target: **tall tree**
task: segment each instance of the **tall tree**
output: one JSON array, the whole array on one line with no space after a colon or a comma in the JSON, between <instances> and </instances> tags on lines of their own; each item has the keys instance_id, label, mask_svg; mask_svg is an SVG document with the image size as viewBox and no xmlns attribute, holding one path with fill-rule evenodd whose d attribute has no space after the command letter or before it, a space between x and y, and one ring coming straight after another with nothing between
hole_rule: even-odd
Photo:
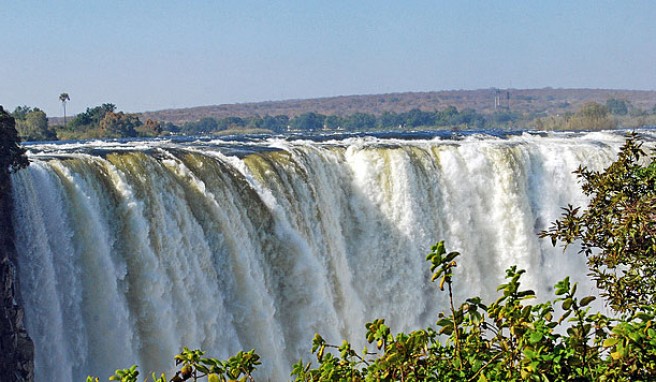
<instances>
[{"instance_id":1,"label":"tall tree","mask_svg":"<svg viewBox=\"0 0 656 382\"><path fill-rule=\"evenodd\" d=\"M60 94L59 99L62 103L64 115L64 125L66 125L66 102L71 100L68 93L65 92Z\"/></svg>"}]
</instances>

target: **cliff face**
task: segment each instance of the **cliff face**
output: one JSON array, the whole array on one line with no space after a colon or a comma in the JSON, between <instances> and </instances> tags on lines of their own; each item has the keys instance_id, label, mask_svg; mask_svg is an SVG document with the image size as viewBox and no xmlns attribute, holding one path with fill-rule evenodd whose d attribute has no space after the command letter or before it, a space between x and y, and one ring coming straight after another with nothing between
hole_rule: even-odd
<instances>
[{"instance_id":1,"label":"cliff face","mask_svg":"<svg viewBox=\"0 0 656 382\"><path fill-rule=\"evenodd\" d=\"M0 264L0 295L2 298L2 306L0 306L0 373L6 381L33 381L33 364L34 346L25 329L23 322L23 309L15 303L14 289L15 281L14 277L15 271L13 264L5 257Z\"/></svg>"},{"instance_id":2,"label":"cliff face","mask_svg":"<svg viewBox=\"0 0 656 382\"><path fill-rule=\"evenodd\" d=\"M9 193L5 190L9 187L0 187L1 194L0 199L0 226L2 230L0 244L0 373L2 381L12 382L17 381L33 381L33 372L34 346L26 331L23 320L24 313L22 307L17 304L17 272L14 264L16 255L13 243L13 230L11 224L11 206Z\"/></svg>"},{"instance_id":3,"label":"cliff face","mask_svg":"<svg viewBox=\"0 0 656 382\"><path fill-rule=\"evenodd\" d=\"M16 160L15 128L13 119L0 106L0 229L0 380L8 382L33 381L34 371L34 344L28 335L23 321L24 311L18 303L19 299L17 295L18 289L17 285L16 254L14 243L14 233L11 214L12 209L9 167L17 168L21 166L15 166ZM24 159L25 166L28 160Z\"/></svg>"}]
</instances>

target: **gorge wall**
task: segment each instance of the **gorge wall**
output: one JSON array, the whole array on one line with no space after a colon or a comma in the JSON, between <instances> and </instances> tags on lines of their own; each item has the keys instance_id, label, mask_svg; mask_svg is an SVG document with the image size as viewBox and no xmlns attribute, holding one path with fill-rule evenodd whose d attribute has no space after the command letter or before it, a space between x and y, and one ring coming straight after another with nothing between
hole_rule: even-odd
<instances>
[{"instance_id":1,"label":"gorge wall","mask_svg":"<svg viewBox=\"0 0 656 382\"><path fill-rule=\"evenodd\" d=\"M24 311L17 301L17 286L16 255L12 238L10 198L7 193L0 193L0 225L1 229L0 246L0 373L2 380L7 382L32 381L34 369L34 347L24 325Z\"/></svg>"},{"instance_id":2,"label":"gorge wall","mask_svg":"<svg viewBox=\"0 0 656 382\"><path fill-rule=\"evenodd\" d=\"M598 134L492 137L476 136L456 140L424 139L417 140L358 138L324 142L274 139L256 142L200 141L181 143L165 141L30 146L31 167L13 175L14 219L23 300L26 308L26 323L36 345L36 380L81 381L88 373L106 378L114 369L138 363L143 373L171 369L173 356L184 346L205 349L211 356L224 357L254 347L264 360L257 380L287 381L291 365L301 357L307 360L315 331L334 343L348 337L359 349L363 344L364 323L382 316L396 332L430 325L447 306L446 297L430 284L425 256L434 242L445 239L448 249L463 252L455 277L456 299L477 295L493 297L507 267L516 264L527 270L526 285L547 298L554 283L567 275L581 283L579 290L588 294L595 289L585 278L584 258L563 254L535 235L560 215L560 206L585 203L573 172L582 163L598 170L611 162L624 140L621 134Z\"/></svg>"},{"instance_id":3,"label":"gorge wall","mask_svg":"<svg viewBox=\"0 0 656 382\"><path fill-rule=\"evenodd\" d=\"M17 258L14 243L14 233L12 221L12 205L10 169L17 169L28 164L26 158L22 155L24 151L17 145L18 138L14 119L0 105L0 374L2 381L13 382L32 381L34 374L34 349L33 344L26 331L23 319L25 310L18 304L19 296L16 266Z\"/></svg>"}]
</instances>

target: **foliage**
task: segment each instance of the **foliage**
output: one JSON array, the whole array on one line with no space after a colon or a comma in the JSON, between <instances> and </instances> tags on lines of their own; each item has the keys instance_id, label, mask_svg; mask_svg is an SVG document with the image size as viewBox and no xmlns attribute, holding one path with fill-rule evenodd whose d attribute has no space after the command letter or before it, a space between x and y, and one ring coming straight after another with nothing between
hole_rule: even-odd
<instances>
[{"instance_id":1,"label":"foliage","mask_svg":"<svg viewBox=\"0 0 656 382\"><path fill-rule=\"evenodd\" d=\"M144 123L135 128L136 136L153 136L165 134L223 134L256 133L261 134L326 130L331 131L405 130L410 129L442 130L495 129L582 130L612 129L618 126L628 129L656 126L656 110L648 92L611 92L612 96L604 102L599 101L609 96L608 91L585 89L545 89L505 91L508 98L494 108L494 98L498 90L453 91L357 96L227 105L147 112L145 116L158 121L159 129L152 129ZM107 111L117 112L115 104L106 103L69 118L70 122L50 129L46 138L24 132L18 122L19 132L26 140L38 140L102 138L106 136L98 127ZM13 113L17 121L23 120L31 108L19 105ZM64 111L70 98L69 93L61 93L60 98ZM585 100L596 100L601 103L589 102ZM51 136L54 128L57 137Z\"/></svg>"},{"instance_id":2,"label":"foliage","mask_svg":"<svg viewBox=\"0 0 656 382\"><path fill-rule=\"evenodd\" d=\"M109 138L136 137L137 133L136 128L142 125L142 123L136 115L132 114L126 114L122 112L117 113L110 111L105 114L99 124L100 131L102 132L102 137Z\"/></svg>"},{"instance_id":3,"label":"foliage","mask_svg":"<svg viewBox=\"0 0 656 382\"><path fill-rule=\"evenodd\" d=\"M151 119L147 119L145 124L141 122L137 114L127 113L116 111L116 106L110 103L106 103L99 106L89 108L83 113L78 114L71 122L64 126L58 126L56 131L58 140L71 139L108 138L151 137L160 135L164 130L162 124L157 121Z\"/></svg>"},{"instance_id":4,"label":"foliage","mask_svg":"<svg viewBox=\"0 0 656 382\"><path fill-rule=\"evenodd\" d=\"M233 116L217 119L210 117L206 117L196 121L184 123L178 130L184 133L194 135L212 133L229 130L252 129L262 129L275 133L283 133L289 130L298 131L342 130L349 131L368 131L376 129L419 128L454 128L460 126L467 128L475 128L482 129L488 126L507 125L519 118L513 114L508 113L507 117L493 118L488 121L484 116L471 109L465 109L460 113L455 107L451 106L439 111L424 111L417 109L398 114L391 112L386 112L379 116L368 113L357 112L346 115L326 115L314 112L303 113L291 118L285 115L241 117ZM166 127L170 131L175 131L176 127Z\"/></svg>"},{"instance_id":5,"label":"foliage","mask_svg":"<svg viewBox=\"0 0 656 382\"><path fill-rule=\"evenodd\" d=\"M22 105L24 106L17 106L11 114L15 119L17 121L25 120L27 116L28 113L35 111L39 111L40 109L36 107L30 107L26 105Z\"/></svg>"},{"instance_id":6,"label":"foliage","mask_svg":"<svg viewBox=\"0 0 656 382\"><path fill-rule=\"evenodd\" d=\"M451 312L438 314L437 329L428 328L394 335L381 318L367 324L367 340L379 350L372 353L365 348L361 353L354 352L347 340L341 346L329 345L319 334L314 337L312 351L317 356L318 366L313 368L311 363L305 364L301 361L294 365L292 375L296 381L500 381L618 381L653 380L656 376L656 331L652 328L655 317L654 306L645 306L640 312L621 320L590 312L589 304L594 300L594 296L579 298L576 294L576 284L571 284L568 277L557 283L554 288L556 297L552 301L531 305L525 302L535 297L533 291L521 289L520 279L524 271L511 267L506 272L506 282L498 287L502 295L490 305L482 304L480 298L470 298L455 309L451 291L457 252L446 253L443 243L438 243L427 258L432 262L433 281L439 280L440 288L448 284ZM326 353L327 349L336 349L339 354Z\"/></svg>"},{"instance_id":7,"label":"foliage","mask_svg":"<svg viewBox=\"0 0 656 382\"><path fill-rule=\"evenodd\" d=\"M16 128L22 139L30 141L56 140L56 134L54 130L49 128L46 113L37 108L29 108L25 106L23 107L17 107L13 113L12 113L16 119Z\"/></svg>"},{"instance_id":8,"label":"foliage","mask_svg":"<svg viewBox=\"0 0 656 382\"><path fill-rule=\"evenodd\" d=\"M213 118L209 117L205 117L198 121L185 123L182 127L182 131L188 134L194 135L206 133L219 130L217 120Z\"/></svg>"},{"instance_id":9,"label":"foliage","mask_svg":"<svg viewBox=\"0 0 656 382\"><path fill-rule=\"evenodd\" d=\"M343 119L343 127L348 130L369 130L373 129L376 125L376 118L374 115L363 113L355 113Z\"/></svg>"},{"instance_id":10,"label":"foliage","mask_svg":"<svg viewBox=\"0 0 656 382\"><path fill-rule=\"evenodd\" d=\"M606 106L611 114L616 115L626 115L628 112L630 103L623 99L619 99L611 98L606 101Z\"/></svg>"},{"instance_id":11,"label":"foliage","mask_svg":"<svg viewBox=\"0 0 656 382\"><path fill-rule=\"evenodd\" d=\"M136 126L135 129L136 133L140 136L149 137L153 137L158 136L163 133L163 129L162 124L158 121L148 118L144 124Z\"/></svg>"},{"instance_id":12,"label":"foliage","mask_svg":"<svg viewBox=\"0 0 656 382\"><path fill-rule=\"evenodd\" d=\"M391 128L397 128L402 126L403 122L401 118L395 113L386 111L379 117L377 123L378 127L386 129Z\"/></svg>"},{"instance_id":13,"label":"foliage","mask_svg":"<svg viewBox=\"0 0 656 382\"><path fill-rule=\"evenodd\" d=\"M608 107L594 102L589 102L584 104L581 108L569 121L568 128L574 130L606 130L616 128L616 122L610 115Z\"/></svg>"},{"instance_id":14,"label":"foliage","mask_svg":"<svg viewBox=\"0 0 656 382\"><path fill-rule=\"evenodd\" d=\"M506 282L498 287L499 297L487 305L478 297L469 298L456 307L453 296L457 252L447 252L442 241L433 246L427 257L431 264L432 281L437 281L441 290L447 289L449 294L449 310L438 314L436 326L395 335L382 318L366 324L366 339L373 351L366 347L358 353L346 339L339 345L330 344L318 333L313 338L311 352L316 356L317 366L299 360L292 368L291 376L296 382L361 381L640 381L656 379L656 306L644 306L636 313L621 319L613 318L591 311L590 305L595 296L578 297L576 284L572 284L567 277L554 286L555 299L541 303L528 304L535 296L534 291L522 289L521 278L525 272L514 266L506 270ZM202 357L202 351L185 349L174 358L179 369L169 381L175 382L205 378L209 381L254 381L253 374L260 358L253 352L241 352L226 361ZM137 382L138 370L134 367L117 371L109 380ZM151 375L154 382L166 382L168 378L163 374L159 377ZM97 382L98 378L88 377L87 382Z\"/></svg>"},{"instance_id":15,"label":"foliage","mask_svg":"<svg viewBox=\"0 0 656 382\"><path fill-rule=\"evenodd\" d=\"M518 114L510 112L511 111L496 111L492 116L492 118L495 124L500 125L508 124L512 124L520 120L520 116Z\"/></svg>"},{"instance_id":16,"label":"foliage","mask_svg":"<svg viewBox=\"0 0 656 382\"><path fill-rule=\"evenodd\" d=\"M289 124L289 117L285 115L278 115L274 117L267 115L263 118L263 120L261 127L274 132L279 133L286 131Z\"/></svg>"},{"instance_id":17,"label":"foliage","mask_svg":"<svg viewBox=\"0 0 656 382\"><path fill-rule=\"evenodd\" d=\"M177 370L170 380L166 378L168 377L163 373L158 377L154 372L151 376L153 382L168 382L197 381L205 378L209 382L217 382L238 381L243 382L250 381L254 381L252 374L256 367L261 364L259 356L253 350L246 352L240 351L234 356L225 361L204 357L204 352L199 350L191 350L185 347L182 352L174 357ZM126 369L120 369L116 370L114 375L109 377L109 381L132 382L138 382L139 372L136 365ZM86 382L98 382L100 378L88 376Z\"/></svg>"},{"instance_id":18,"label":"foliage","mask_svg":"<svg viewBox=\"0 0 656 382\"><path fill-rule=\"evenodd\" d=\"M618 311L634 310L643 305L656 303L656 213L656 158L652 157L648 164L643 166L640 159L646 156L636 135L630 135L621 150L616 161L603 171L592 171L582 166L575 172L582 181L582 191L591 198L587 209L570 206L565 208L561 219L557 220L549 230L541 233L543 237L551 237L554 244L559 240L569 245L576 242L581 244L580 252L586 255L591 275L612 308Z\"/></svg>"},{"instance_id":19,"label":"foliage","mask_svg":"<svg viewBox=\"0 0 656 382\"><path fill-rule=\"evenodd\" d=\"M206 117L177 126L169 122L163 125L163 131L176 132L192 135L222 133L234 133L257 130L258 132L283 133L289 131L362 131L400 129L446 129L451 130L480 129L508 129L534 126L539 130L571 129L584 130L613 129L619 120L624 127L638 127L656 123L656 117L643 113L638 116L628 115L619 115L617 120L611 116L611 108L594 102L583 105L577 114L566 112L559 114L517 112L504 107L498 110L488 111L471 108L459 109L453 105L449 105L440 110L428 110L416 108L403 112L384 111L379 114L357 111L361 108L349 108L350 114L324 114L313 111L299 113L295 108L287 111L290 115L297 114L292 118L282 114L273 116L267 114L263 118L257 114L249 116ZM565 102L563 107L570 108L569 104ZM611 98L609 103L616 107ZM630 112L637 110L631 107Z\"/></svg>"},{"instance_id":20,"label":"foliage","mask_svg":"<svg viewBox=\"0 0 656 382\"><path fill-rule=\"evenodd\" d=\"M436 113L426 112L419 109L413 109L405 113L400 114L399 117L402 123L401 124L405 126L414 128L422 126L434 126L438 117Z\"/></svg>"},{"instance_id":21,"label":"foliage","mask_svg":"<svg viewBox=\"0 0 656 382\"><path fill-rule=\"evenodd\" d=\"M279 106L256 104L252 107L245 105L230 105L235 114L219 118L215 114L226 114L223 110L213 111L209 108L195 108L201 111L183 115L187 121L179 125L165 120L172 117L166 110L148 116L161 115L164 120L159 122L151 118L152 123L137 121L130 129L130 123L121 122L117 128L101 129L99 125L109 111L118 115L115 104L107 103L91 108L73 117L69 123L44 130L41 118L32 122L32 127L24 124L27 113L39 110L20 105L13 113L21 136L28 140L39 140L140 137L151 137L166 134L260 134L311 131L362 131L400 129L457 130L508 129L533 127L539 130L588 130L611 129L619 125L625 128L637 128L656 125L656 109L647 111L633 104L627 99L609 98L604 105L594 102L585 103L575 115L570 108L581 104L584 99L570 95L575 102L554 102L554 97L531 96L518 94L513 96L513 105L517 104L518 110L510 105L492 109L482 98L482 92L473 99L456 94L441 99L427 93L426 100L416 94L409 93L400 98L396 96L380 96L375 103L348 103L341 108L326 108L317 100L296 101L290 104L284 102L274 103ZM260 116L261 110L287 113ZM67 93L62 93L61 98L64 109L69 98ZM139 119L139 115L125 113L126 117ZM314 109L302 105L306 103L316 103ZM181 111L177 110L173 119L178 119ZM315 110L324 110L324 115Z\"/></svg>"},{"instance_id":22,"label":"foliage","mask_svg":"<svg viewBox=\"0 0 656 382\"><path fill-rule=\"evenodd\" d=\"M329 345L319 334L314 337L312 350L318 361L317 368L299 361L293 368L292 375L296 381L418 381L522 381L527 380L544 381L597 380L609 370L612 364L605 355L617 348L617 344L626 340L626 336L610 330L611 319L599 314L590 314L588 305L595 299L591 296L579 299L576 295L576 285L571 285L568 278L555 285L556 299L532 306L525 301L535 298L533 291L522 289L520 281L523 271L511 266L506 272L507 282L499 286L500 297L490 304L483 304L478 297L469 298L456 309L452 295L455 261L459 252L446 252L443 241L434 246L428 256L433 274L432 281L439 281L440 290L448 286L450 306L449 313L439 313L435 329L429 328L394 335L382 318L367 324L367 341L375 346L378 352L355 352L345 340L341 346ZM563 313L557 319L554 315L556 304ZM328 354L325 349L337 349L339 355ZM635 369L645 372L642 365Z\"/></svg>"},{"instance_id":23,"label":"foliage","mask_svg":"<svg viewBox=\"0 0 656 382\"><path fill-rule=\"evenodd\" d=\"M217 126L215 130L225 130L245 127L248 123L248 121L245 121L242 117L232 116L228 117L222 119L217 122ZM206 131L214 131L209 129Z\"/></svg>"},{"instance_id":24,"label":"foliage","mask_svg":"<svg viewBox=\"0 0 656 382\"><path fill-rule=\"evenodd\" d=\"M83 131L98 127L101 121L108 112L113 112L116 110L116 106L114 104L107 103L91 108L87 108L85 112L79 114L71 121L69 126L65 126L73 130Z\"/></svg>"},{"instance_id":25,"label":"foliage","mask_svg":"<svg viewBox=\"0 0 656 382\"><path fill-rule=\"evenodd\" d=\"M0 178L5 179L9 173L14 172L29 165L28 159L25 154L26 150L20 146L20 139L17 132L15 119L0 106ZM0 187L4 188L4 180Z\"/></svg>"},{"instance_id":26,"label":"foliage","mask_svg":"<svg viewBox=\"0 0 656 382\"><path fill-rule=\"evenodd\" d=\"M322 130L325 116L314 112L300 114L290 120L290 127L295 130L302 130L313 131Z\"/></svg>"}]
</instances>

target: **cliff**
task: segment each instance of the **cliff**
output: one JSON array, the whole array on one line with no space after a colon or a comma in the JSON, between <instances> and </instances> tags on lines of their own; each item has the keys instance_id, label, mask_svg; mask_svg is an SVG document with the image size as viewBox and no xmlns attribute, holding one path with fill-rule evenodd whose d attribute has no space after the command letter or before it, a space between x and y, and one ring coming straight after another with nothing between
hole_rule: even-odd
<instances>
[{"instance_id":1,"label":"cliff","mask_svg":"<svg viewBox=\"0 0 656 382\"><path fill-rule=\"evenodd\" d=\"M34 345L27 333L23 320L25 313L19 304L17 272L15 265L17 256L14 244L14 232L11 214L12 208L10 168L18 169L27 165L27 161L23 155L24 151L17 147L17 136L13 119L0 106L0 233L0 379L5 382L32 381L34 373Z\"/></svg>"}]
</instances>

